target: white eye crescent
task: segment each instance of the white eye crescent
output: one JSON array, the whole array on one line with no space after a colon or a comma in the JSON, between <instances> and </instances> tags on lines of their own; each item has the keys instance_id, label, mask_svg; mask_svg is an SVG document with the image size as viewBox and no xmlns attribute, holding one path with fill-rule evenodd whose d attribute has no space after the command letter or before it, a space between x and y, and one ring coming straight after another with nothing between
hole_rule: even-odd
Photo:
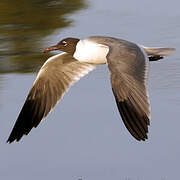
<instances>
[{"instance_id":1,"label":"white eye crescent","mask_svg":"<svg viewBox=\"0 0 180 180\"><path fill-rule=\"evenodd\" d=\"M66 41L62 41L62 44L65 46L67 46L67 42Z\"/></svg>"}]
</instances>

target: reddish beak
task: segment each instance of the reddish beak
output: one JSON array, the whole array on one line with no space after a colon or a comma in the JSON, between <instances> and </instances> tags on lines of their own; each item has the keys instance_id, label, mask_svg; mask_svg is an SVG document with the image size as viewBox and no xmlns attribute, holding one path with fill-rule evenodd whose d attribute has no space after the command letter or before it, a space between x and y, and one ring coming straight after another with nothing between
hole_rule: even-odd
<instances>
[{"instance_id":1,"label":"reddish beak","mask_svg":"<svg viewBox=\"0 0 180 180\"><path fill-rule=\"evenodd\" d=\"M46 53L50 51L57 50L58 50L58 48L56 44L55 46L51 46L47 48L42 52L45 53Z\"/></svg>"}]
</instances>

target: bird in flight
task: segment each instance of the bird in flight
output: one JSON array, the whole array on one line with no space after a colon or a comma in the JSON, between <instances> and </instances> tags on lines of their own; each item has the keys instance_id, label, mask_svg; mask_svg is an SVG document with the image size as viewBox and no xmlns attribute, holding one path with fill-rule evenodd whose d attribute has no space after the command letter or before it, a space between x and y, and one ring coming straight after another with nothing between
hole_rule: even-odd
<instances>
[{"instance_id":1,"label":"bird in flight","mask_svg":"<svg viewBox=\"0 0 180 180\"><path fill-rule=\"evenodd\" d=\"M110 78L112 89L119 112L126 127L132 136L139 141L147 139L148 127L150 123L150 106L147 88L148 65L150 61L156 61L163 58L165 56L171 55L175 50L175 48L151 48L140 45L124 40L110 37L98 36L93 36L81 40L77 38L66 38L60 41L59 43L44 50L44 53L55 50L63 51L64 52L50 57L41 68L36 78L30 91L8 139L7 142L19 141L23 135L27 135L33 127L37 127L40 122L47 116L57 103L69 89L71 85L96 68L96 66L103 64L107 64L110 74Z\"/></svg>"}]
</instances>

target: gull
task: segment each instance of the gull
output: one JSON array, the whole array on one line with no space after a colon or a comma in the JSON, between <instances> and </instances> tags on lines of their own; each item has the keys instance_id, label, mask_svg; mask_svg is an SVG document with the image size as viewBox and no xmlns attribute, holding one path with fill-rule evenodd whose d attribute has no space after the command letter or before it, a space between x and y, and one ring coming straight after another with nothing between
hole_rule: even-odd
<instances>
[{"instance_id":1,"label":"gull","mask_svg":"<svg viewBox=\"0 0 180 180\"><path fill-rule=\"evenodd\" d=\"M36 128L43 119L47 116L57 103L74 83L94 69L99 65L106 64L110 72L110 78L112 89L118 109L125 126L134 138L139 141L148 139L147 132L148 134L148 126L150 123L150 105L147 87L148 69L149 61L156 61L172 54L175 50L175 48L167 48L161 47L157 48L147 47L124 40L112 37L98 36L93 36L82 40L70 37L62 40L54 46L51 46L44 50L44 53L55 50L63 51L61 53L53 56L48 59L41 68L36 78L18 117L11 133L7 141L9 143L20 140L23 135L28 135L32 128Z\"/></svg>"}]
</instances>

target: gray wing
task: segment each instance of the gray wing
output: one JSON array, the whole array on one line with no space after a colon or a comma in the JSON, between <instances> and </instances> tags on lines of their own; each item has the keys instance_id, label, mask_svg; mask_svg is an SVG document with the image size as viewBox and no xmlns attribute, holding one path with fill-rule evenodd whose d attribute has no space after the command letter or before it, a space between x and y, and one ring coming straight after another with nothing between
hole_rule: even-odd
<instances>
[{"instance_id":1,"label":"gray wing","mask_svg":"<svg viewBox=\"0 0 180 180\"><path fill-rule=\"evenodd\" d=\"M27 98L11 133L7 141L10 143L14 141L14 140L19 141L23 135L27 135L33 127L37 127L41 120L47 116L48 114L72 84L79 80L82 77L95 68L95 66L91 64L86 63L82 63L76 60L70 55L66 53L62 53L62 54L54 56L48 59L45 63L40 70Z\"/></svg>"},{"instance_id":2,"label":"gray wing","mask_svg":"<svg viewBox=\"0 0 180 180\"><path fill-rule=\"evenodd\" d=\"M124 123L126 127L134 138L138 140L143 140L147 139L148 128L150 117L150 107L147 90L146 86L148 59L143 51L140 47L135 44L126 41L122 41L122 42L113 46L113 44L110 48L109 54L107 56L107 61L111 76L112 90L121 116Z\"/></svg>"}]
</instances>

